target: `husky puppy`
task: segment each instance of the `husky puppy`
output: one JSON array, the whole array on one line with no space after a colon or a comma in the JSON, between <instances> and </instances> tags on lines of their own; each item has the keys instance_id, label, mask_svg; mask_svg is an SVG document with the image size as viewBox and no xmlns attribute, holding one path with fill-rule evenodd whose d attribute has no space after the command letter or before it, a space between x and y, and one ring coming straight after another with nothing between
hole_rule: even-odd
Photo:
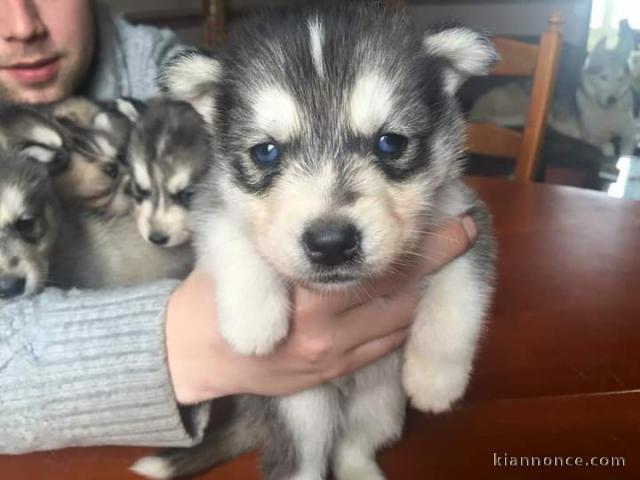
<instances>
[{"instance_id":1,"label":"husky puppy","mask_svg":"<svg viewBox=\"0 0 640 480\"><path fill-rule=\"evenodd\" d=\"M37 162L21 159L19 153L0 146L0 304L5 300L36 293L42 289L47 279L49 267L48 261L57 238L60 221L60 209L46 168Z\"/></svg>"},{"instance_id":2,"label":"husky puppy","mask_svg":"<svg viewBox=\"0 0 640 480\"><path fill-rule=\"evenodd\" d=\"M175 247L189 241L191 236L188 218L195 186L206 170L210 157L209 138L202 118L191 105L185 102L159 98L148 102L133 128L127 150L126 160L130 168L131 182L130 190L135 202L135 215L140 232L144 239L156 245L166 247Z\"/></svg>"},{"instance_id":3,"label":"husky puppy","mask_svg":"<svg viewBox=\"0 0 640 480\"><path fill-rule=\"evenodd\" d=\"M549 118L549 126L560 133L586 142L600 148L605 155L613 155L612 139L620 138L620 155L632 155L635 148L635 125L633 115L633 96L632 87L633 79L629 66L629 60L633 46L632 38L627 31L621 30L617 47L611 51L606 48L606 38L600 41L586 60L575 97L568 100L558 98L553 101ZM490 122L509 127L523 127L529 103L530 82L514 82L487 92L476 101L469 115L470 120L476 122Z\"/></svg>"},{"instance_id":4,"label":"husky puppy","mask_svg":"<svg viewBox=\"0 0 640 480\"><path fill-rule=\"evenodd\" d=\"M121 178L121 167L119 160L128 132L115 121L111 113L101 112L94 118L92 127L86 127L77 124L65 117L54 118L44 112L23 105L0 105L0 143L7 148L16 148L23 151L29 156L38 158L40 162L45 163L53 176L57 191L64 202L80 204L93 209L99 209L110 203L117 185Z\"/></svg>"},{"instance_id":5,"label":"husky puppy","mask_svg":"<svg viewBox=\"0 0 640 480\"><path fill-rule=\"evenodd\" d=\"M167 278L184 278L192 270L194 261L192 248L187 245L169 250L155 247L141 239L133 215L110 218L82 208L61 204L47 168L38 157L29 156L29 151L10 151L0 146L0 300L36 293L47 283L61 288L104 288L129 285Z\"/></svg>"},{"instance_id":6,"label":"husky puppy","mask_svg":"<svg viewBox=\"0 0 640 480\"><path fill-rule=\"evenodd\" d=\"M92 209L111 216L127 214L132 208L131 196L127 194L129 186L129 178L125 151L133 124L137 119L139 102L131 99L120 99L110 102L97 102L81 97L73 97L64 101L51 105L47 109L49 113L66 126L80 148L76 149L80 159L85 161L80 165L102 166L104 173L113 177L109 195L98 196L95 200L83 203ZM104 179L95 181L85 172L80 172L79 184L92 184L97 190ZM85 144L82 148L83 139Z\"/></svg>"},{"instance_id":7,"label":"husky puppy","mask_svg":"<svg viewBox=\"0 0 640 480\"><path fill-rule=\"evenodd\" d=\"M275 398L238 396L236 413L224 425L211 429L203 443L193 449L169 450L139 461L132 470L151 478L170 478L193 473L252 448L261 449L263 473L266 479L325 479L329 463L337 480L384 478L375 462L375 451L401 436L407 392L413 405L424 411L442 412L463 395L471 372L473 357L492 289L492 244L488 214L480 202L459 180L463 148L463 121L453 94L466 77L485 73L496 57L488 39L464 26L418 31L403 14L385 11L375 5L346 3L329 8L289 11L260 18L236 30L224 52L213 59L194 52L180 57L165 72L164 85L172 95L191 101L209 124L215 161L194 201L194 237L198 261L217 281L218 320L221 334L238 352L247 355L269 354L288 333L289 287L293 282L321 290L345 289L393 271L399 264L415 259L424 235L453 216L472 211L480 229L480 239L469 252L426 280L424 294L404 353L394 353L352 375L294 395Z\"/></svg>"}]
</instances>

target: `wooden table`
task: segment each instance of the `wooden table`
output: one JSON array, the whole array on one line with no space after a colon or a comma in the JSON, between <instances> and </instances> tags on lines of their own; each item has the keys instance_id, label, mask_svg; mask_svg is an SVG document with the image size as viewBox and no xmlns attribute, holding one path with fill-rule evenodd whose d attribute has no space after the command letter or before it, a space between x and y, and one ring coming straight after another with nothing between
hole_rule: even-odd
<instances>
[{"instance_id":1,"label":"wooden table","mask_svg":"<svg viewBox=\"0 0 640 480\"><path fill-rule=\"evenodd\" d=\"M469 183L476 188L493 210L500 256L498 290L472 383L466 398L453 412L435 417L411 412L404 439L381 455L381 462L390 480L544 479L640 479L640 203L609 198L599 193L542 185L517 185L503 180L469 179ZM148 449L134 448L91 448L0 458L0 480L91 480L134 479L126 468ZM526 468L494 466L494 452L498 456L583 456L588 462L593 457L625 457L625 467L556 467ZM255 456L249 455L200 477L212 480L257 480Z\"/></svg>"}]
</instances>

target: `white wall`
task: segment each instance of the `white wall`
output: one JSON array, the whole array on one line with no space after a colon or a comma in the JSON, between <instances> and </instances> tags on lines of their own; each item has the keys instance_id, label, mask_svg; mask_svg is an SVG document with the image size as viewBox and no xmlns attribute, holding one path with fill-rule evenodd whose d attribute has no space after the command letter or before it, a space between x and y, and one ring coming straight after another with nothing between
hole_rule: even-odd
<instances>
[{"instance_id":1,"label":"white wall","mask_svg":"<svg viewBox=\"0 0 640 480\"><path fill-rule=\"evenodd\" d=\"M542 2L536 1L511 3L503 2L484 2L475 5L470 1L464 4L434 5L415 5L410 7L414 20L420 25L425 27L444 20L455 20L485 30L494 35L515 36L536 36L546 30L549 18L554 11L561 11L564 19L562 30L564 38L569 42L581 47L586 41L586 27L589 23L589 5L586 1L577 0L573 2L568 1L556 2Z\"/></svg>"}]
</instances>

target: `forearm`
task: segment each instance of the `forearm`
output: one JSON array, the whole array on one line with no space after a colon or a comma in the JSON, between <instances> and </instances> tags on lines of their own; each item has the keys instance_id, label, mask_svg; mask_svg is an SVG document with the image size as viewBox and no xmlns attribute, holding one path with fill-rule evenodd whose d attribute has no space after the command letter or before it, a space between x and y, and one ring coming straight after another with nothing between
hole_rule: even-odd
<instances>
[{"instance_id":1,"label":"forearm","mask_svg":"<svg viewBox=\"0 0 640 480\"><path fill-rule=\"evenodd\" d=\"M198 442L207 421L208 407L200 406L184 409L182 419L171 386L166 359L164 324L165 304L177 283L162 282L147 286L103 292L64 292L49 290L33 299L22 300L0 307L0 453L13 453L78 446L111 444L187 446Z\"/></svg>"}]
</instances>

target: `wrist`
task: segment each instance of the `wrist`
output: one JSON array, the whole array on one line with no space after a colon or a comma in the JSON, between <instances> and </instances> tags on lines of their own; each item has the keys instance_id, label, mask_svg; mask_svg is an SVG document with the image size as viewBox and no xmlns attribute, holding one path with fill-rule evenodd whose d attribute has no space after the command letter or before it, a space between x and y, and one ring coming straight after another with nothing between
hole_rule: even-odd
<instances>
[{"instance_id":1,"label":"wrist","mask_svg":"<svg viewBox=\"0 0 640 480\"><path fill-rule=\"evenodd\" d=\"M232 394L234 390L224 367L226 363L216 333L212 282L202 274L194 272L172 293L167 304L165 323L165 337L167 361L170 378L177 402L181 404L192 404Z\"/></svg>"}]
</instances>

